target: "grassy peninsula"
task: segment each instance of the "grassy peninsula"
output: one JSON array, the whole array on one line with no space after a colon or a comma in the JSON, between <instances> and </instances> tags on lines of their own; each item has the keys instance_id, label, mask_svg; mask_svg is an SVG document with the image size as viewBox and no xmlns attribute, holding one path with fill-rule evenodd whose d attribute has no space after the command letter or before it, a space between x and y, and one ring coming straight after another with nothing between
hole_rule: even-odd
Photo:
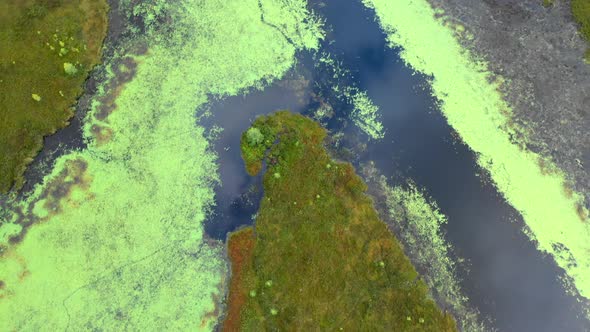
<instances>
[{"instance_id":1,"label":"grassy peninsula","mask_svg":"<svg viewBox=\"0 0 590 332\"><path fill-rule=\"evenodd\" d=\"M366 187L350 164L337 162L330 158L323 145L326 131L308 118L282 110L270 116L259 117L242 136L242 156L249 174L254 175L262 171L263 162L267 165L263 180L265 193L254 227L246 228L229 235L228 246L232 267L228 312L223 327L225 331L299 330L304 331L322 330L450 331L456 330L455 323L451 316L442 312L429 297L427 287L403 252L398 242L379 219L371 200L365 193Z\"/></svg>"},{"instance_id":2,"label":"grassy peninsula","mask_svg":"<svg viewBox=\"0 0 590 332\"><path fill-rule=\"evenodd\" d=\"M6 193L15 183L17 188L21 186L23 181L22 176L26 166L42 147L42 138L67 125L69 119L73 114L72 106L83 90L83 83L92 67L99 62L101 46L106 35L108 6L105 0L8 0L0 2L0 92L0 174L0 193Z\"/></svg>"}]
</instances>

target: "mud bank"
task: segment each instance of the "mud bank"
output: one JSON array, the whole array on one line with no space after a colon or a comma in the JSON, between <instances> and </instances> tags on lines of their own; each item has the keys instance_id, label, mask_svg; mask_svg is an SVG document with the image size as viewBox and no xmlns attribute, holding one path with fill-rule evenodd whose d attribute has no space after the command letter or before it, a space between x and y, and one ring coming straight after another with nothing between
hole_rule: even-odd
<instances>
[{"instance_id":1,"label":"mud bank","mask_svg":"<svg viewBox=\"0 0 590 332\"><path fill-rule=\"evenodd\" d=\"M387 33L390 47L401 49L401 58L417 72L430 76L434 95L440 102L439 109L464 143L477 154L477 163L485 171L505 200L517 210L524 220L523 232L536 244L538 250L553 257L558 266L568 273L567 284L574 285L582 296L590 299L586 239L590 233L587 228L587 211L581 195L572 190L571 176L566 176L554 162L537 149L530 148L531 127L515 119L513 108L503 91L520 85L488 69L488 60L475 50L467 50L459 41L476 39L463 25L446 15L444 9L433 7L427 2L414 2L392 3L376 0L364 0L365 5L375 10L383 30Z\"/></svg>"},{"instance_id":2,"label":"mud bank","mask_svg":"<svg viewBox=\"0 0 590 332\"><path fill-rule=\"evenodd\" d=\"M552 7L544 7L541 0L488 0L475 2L467 0L428 0L433 6L444 10L444 15L463 26L471 37L462 40L464 46L489 61L489 69L510 83L503 92L506 100L513 108L513 119L519 126L526 128L527 149L551 157L557 166L566 172L574 190L584 195L586 208L590 206L590 133L587 129L590 125L590 65L584 63L584 53L588 45L582 38L572 16L569 1L556 1Z\"/></svg>"}]
</instances>

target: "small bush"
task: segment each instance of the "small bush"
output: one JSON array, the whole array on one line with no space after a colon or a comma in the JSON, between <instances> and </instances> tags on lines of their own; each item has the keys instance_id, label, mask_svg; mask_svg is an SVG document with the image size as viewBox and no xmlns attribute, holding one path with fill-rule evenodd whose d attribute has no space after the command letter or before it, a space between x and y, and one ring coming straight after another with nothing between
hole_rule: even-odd
<instances>
[{"instance_id":1,"label":"small bush","mask_svg":"<svg viewBox=\"0 0 590 332\"><path fill-rule=\"evenodd\" d=\"M63 67L66 74L71 75L75 75L78 71L76 67L72 64L67 62L63 64Z\"/></svg>"},{"instance_id":2,"label":"small bush","mask_svg":"<svg viewBox=\"0 0 590 332\"><path fill-rule=\"evenodd\" d=\"M247 140L249 145L254 146L261 144L264 140L264 136L259 129L255 127L251 127L247 132Z\"/></svg>"}]
</instances>

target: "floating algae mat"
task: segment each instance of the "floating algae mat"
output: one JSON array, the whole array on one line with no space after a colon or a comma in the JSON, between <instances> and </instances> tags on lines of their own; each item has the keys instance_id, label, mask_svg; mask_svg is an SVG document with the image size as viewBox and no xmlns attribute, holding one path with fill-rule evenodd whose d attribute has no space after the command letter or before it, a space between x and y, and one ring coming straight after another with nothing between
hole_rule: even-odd
<instances>
[{"instance_id":1,"label":"floating algae mat","mask_svg":"<svg viewBox=\"0 0 590 332\"><path fill-rule=\"evenodd\" d=\"M308 118L285 111L258 118L242 137L242 153L248 173L256 175L265 163L264 187L265 191L254 227L248 227L230 235L228 244L233 273L224 330L264 331L269 330L315 330L452 331L456 329L453 319L440 311L429 297L426 284L421 281L396 240L379 219L370 199L365 193L366 186L355 173L352 165L331 160L322 144L327 132Z\"/></svg>"},{"instance_id":2,"label":"floating algae mat","mask_svg":"<svg viewBox=\"0 0 590 332\"><path fill-rule=\"evenodd\" d=\"M2 250L0 260L0 330L118 330L126 328L141 330L211 330L217 321L226 267L219 242L206 241L201 224L214 201L213 185L217 182L215 157L201 127L195 124L195 109L208 101L208 95L231 95L251 87L259 87L280 76L291 67L297 50L316 47L322 33L302 2L292 1L289 7L275 1L189 1L157 2L139 5L124 0L119 4L121 15L130 23L132 17L141 17L140 28L130 25L117 43L102 69L106 76L93 99L92 108L84 122L84 133L88 148L61 156L44 180L25 201L4 202L0 230ZM280 31L272 26L273 21L283 23ZM260 13L264 9L266 22L261 21Z\"/></svg>"},{"instance_id":3,"label":"floating algae mat","mask_svg":"<svg viewBox=\"0 0 590 332\"><path fill-rule=\"evenodd\" d=\"M223 240L227 232L253 222L262 191L256 180L246 175L239 154L239 136L257 116L286 108L308 115L329 129L331 150L339 158L352 161L372 188L371 194L378 198L382 217L394 231L439 304L454 315L460 328L467 331L497 329L501 331L579 331L588 326L576 297L568 294L558 280L563 274L551 259L541 255L512 220L518 218L518 213L499 196L496 188L483 176L472 151L456 139L455 133L440 112L428 86L428 78L404 66L396 49L386 48L386 37L373 17L374 12L355 0L335 3L322 3L311 7L324 19L327 38L316 55L301 54L297 65L288 76L261 91L256 91L243 96L225 98L210 105L212 116L207 122L217 123L226 130L220 133L215 145L219 155L222 184L216 190L219 199L214 215L207 224L208 233ZM376 118L383 126L382 134L374 138L355 121L354 106L343 94L351 89L363 92L378 109ZM367 163L375 165L377 177L367 177ZM401 217L406 206L412 210L407 221ZM407 187L407 178L416 185ZM386 181L381 181L379 174L386 175Z\"/></svg>"},{"instance_id":4,"label":"floating algae mat","mask_svg":"<svg viewBox=\"0 0 590 332\"><path fill-rule=\"evenodd\" d=\"M497 188L478 173L502 161L469 140L458 120L451 121L449 104L477 111L468 82L483 90L482 106L492 99L504 106L499 96L493 97L483 75L470 72L452 81L468 97L464 100L438 84L447 72L427 61L431 51L449 63L477 69L457 45L452 31L437 22L426 2L394 2L392 11L377 2L355 0L323 2L297 0L211 1L120 1L114 4L113 29L104 50L105 60L90 83L89 110L82 110L84 147L74 151L57 149L55 166L40 172L47 175L18 198L0 198L0 316L0 330L89 330L93 329L198 330L232 329L233 324L288 326L290 316L312 326L331 309L332 301L350 308L351 287L367 290L356 294L363 311L352 311L340 325L386 327L442 330L451 314L462 331L586 331L575 296L568 295L557 279L564 275L550 257L544 257L510 219L528 215L511 200L495 179ZM240 137L258 116L287 108L309 116L329 131L325 142L333 157L351 162L367 184L384 226L364 194L346 191L347 185L360 189L358 179L346 163L333 161L306 173L328 172L336 178L336 170L351 170L337 194L291 190L274 199L280 184L305 185L289 180L292 173L279 168L297 154L268 159L263 179L247 175L240 153ZM341 256L351 258L346 267L368 277L373 283L326 273L314 275L309 268L325 269L345 262L305 248L291 238L316 239L308 249L359 245L368 235L391 248L385 251L400 256L395 262L375 258L384 252L346 251ZM327 217L331 209L309 210L328 203L356 206L339 214L363 210L371 227L350 222L352 229L338 233L348 242L324 241L335 234L313 211ZM350 291L313 311L305 312L302 303L314 299L287 271L302 271L325 304L333 282ZM269 225L273 217L285 215L285 222L306 213L305 234ZM386 311L373 305L386 294L409 300ZM433 52L431 48L417 48L433 30L430 47L454 45L456 53ZM31 103L43 103L47 96L34 92L26 96ZM244 136L256 143L268 135L262 130ZM310 259L291 266L289 257L300 258L302 249ZM385 284L380 277L396 272L399 281ZM302 117L284 114L267 117L291 119L288 127ZM385 25L385 17L396 12L402 15ZM413 290L413 294L394 293L403 287ZM405 278L419 275L418 280L404 285ZM234 230L226 253L226 234ZM323 227L321 232L311 233L311 227ZM263 239L258 230L274 235ZM257 220L253 228L238 229ZM73 68L60 64L62 73ZM337 326L328 318L325 326ZM459 143L453 129L464 139ZM300 120L317 129L310 120ZM363 197L352 203L349 197Z\"/></svg>"},{"instance_id":5,"label":"floating algae mat","mask_svg":"<svg viewBox=\"0 0 590 332\"><path fill-rule=\"evenodd\" d=\"M563 174L541 156L523 149L510 138L516 132L509 126L506 112L510 109L498 92L500 85L497 80L490 84L491 74L486 71L486 64L476 59L460 46L457 37L461 29L454 29L452 24L435 18L436 12L426 1L398 1L364 0L367 6L374 9L391 47L402 47L401 56L407 64L419 72L431 76L432 91L440 100L440 108L450 124L470 148L478 154L478 164L488 171L492 179L505 198L523 217L529 237L537 243L538 249L551 255L559 266L565 270L575 291L590 300L590 241L590 230L588 212L583 206L581 195L568 189Z\"/></svg>"}]
</instances>

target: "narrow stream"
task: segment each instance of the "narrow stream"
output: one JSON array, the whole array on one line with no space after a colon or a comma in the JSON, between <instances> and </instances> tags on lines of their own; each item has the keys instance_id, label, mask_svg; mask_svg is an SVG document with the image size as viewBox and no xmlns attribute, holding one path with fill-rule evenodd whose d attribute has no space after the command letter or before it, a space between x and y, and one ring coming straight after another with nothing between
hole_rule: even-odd
<instances>
[{"instance_id":1,"label":"narrow stream","mask_svg":"<svg viewBox=\"0 0 590 332\"><path fill-rule=\"evenodd\" d=\"M329 31L322 50L333 55L351 74L336 82L312 62L312 55L304 54L290 77L262 91L256 91L245 96L224 99L211 104L212 116L202 122L206 125L216 124L225 129L214 144L219 156L221 185L217 190L218 204L205 229L212 237L224 239L227 233L245 224L251 224L261 194L259 181L246 176L239 153L239 138L256 116L282 109L308 114L322 102L330 102L336 114L326 126L332 132L344 130L347 137L353 137L358 141L344 140L354 152L360 138L368 146L351 159L355 164L372 160L383 175L396 179L411 179L432 197L449 220L446 230L447 238L458 256L467 260L467 268L461 274L461 284L472 305L493 321L493 327L501 331L582 331L590 329L576 298L567 294L559 279L564 275L548 256L542 255L522 232L522 221L518 213L505 202L475 163L475 155L456 139L453 131L436 107L436 101L431 97L426 78L414 73L402 63L397 52L386 47L385 38L374 18L374 13L366 9L356 0L317 4L313 8L324 17ZM348 120L351 107L334 95L330 85L342 83L358 87L366 92L374 103L379 106L386 134L382 140L369 140Z\"/></svg>"}]
</instances>

